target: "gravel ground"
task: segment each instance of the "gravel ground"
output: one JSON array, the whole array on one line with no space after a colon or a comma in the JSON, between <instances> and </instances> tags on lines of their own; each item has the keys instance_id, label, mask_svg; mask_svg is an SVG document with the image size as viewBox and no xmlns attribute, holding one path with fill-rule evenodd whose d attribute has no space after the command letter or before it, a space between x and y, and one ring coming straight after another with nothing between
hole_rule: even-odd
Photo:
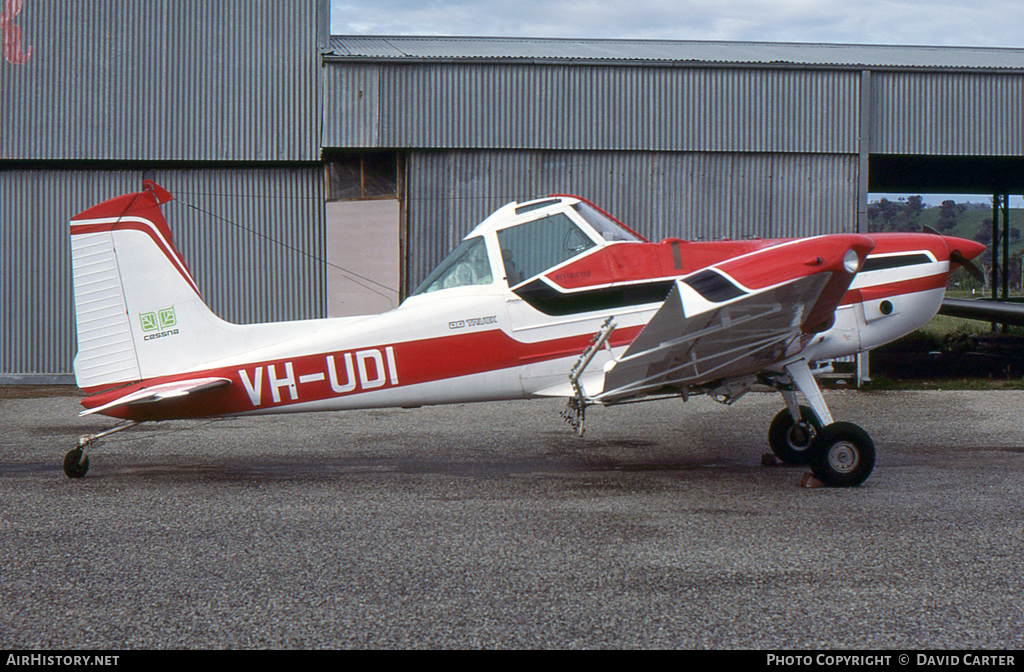
<instances>
[{"instance_id":1,"label":"gravel ground","mask_svg":"<svg viewBox=\"0 0 1024 672\"><path fill-rule=\"evenodd\" d=\"M1023 645L1024 543L1024 391L825 392L835 418L859 423L874 437L880 455L873 476L859 489L801 488L804 468L760 465L768 424L782 403L778 395L750 394L729 408L705 398L590 410L586 437L578 439L558 417L561 401L540 401L142 425L90 447L91 472L82 480L65 479L60 461L79 435L111 426L109 418L77 418L77 397L49 390L35 398L0 398L0 542L5 553L0 591L0 649L304 648L472 648L1017 649Z\"/></svg>"}]
</instances>

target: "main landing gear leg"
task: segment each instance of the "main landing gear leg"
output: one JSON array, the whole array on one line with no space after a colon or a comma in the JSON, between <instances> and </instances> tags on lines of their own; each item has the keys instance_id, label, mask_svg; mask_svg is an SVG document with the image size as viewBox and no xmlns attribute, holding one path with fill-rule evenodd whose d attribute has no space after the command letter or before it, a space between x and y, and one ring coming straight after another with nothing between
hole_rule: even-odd
<instances>
[{"instance_id":1,"label":"main landing gear leg","mask_svg":"<svg viewBox=\"0 0 1024 672\"><path fill-rule=\"evenodd\" d=\"M63 469L68 478L77 479L85 476L89 468L89 457L84 455L84 448L104 437L134 426L139 422L131 420L125 420L109 429L95 434L85 435L79 438L77 447L67 453L63 461Z\"/></svg>"},{"instance_id":2,"label":"main landing gear leg","mask_svg":"<svg viewBox=\"0 0 1024 672\"><path fill-rule=\"evenodd\" d=\"M772 450L781 461L791 464L809 464L815 477L826 485L836 487L855 487L864 482L873 470L875 459L875 447L869 435L857 425L847 422L835 422L806 361L800 360L785 366L786 376L777 380L776 384L788 406L774 418L769 431L769 442ZM810 406L798 406L796 390L803 394Z\"/></svg>"}]
</instances>

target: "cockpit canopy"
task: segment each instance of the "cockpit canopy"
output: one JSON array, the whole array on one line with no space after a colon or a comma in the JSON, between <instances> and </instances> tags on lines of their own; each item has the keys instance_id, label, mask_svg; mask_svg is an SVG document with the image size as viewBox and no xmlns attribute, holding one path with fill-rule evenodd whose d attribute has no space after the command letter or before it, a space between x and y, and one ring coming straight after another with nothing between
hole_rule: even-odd
<instances>
[{"instance_id":1,"label":"cockpit canopy","mask_svg":"<svg viewBox=\"0 0 1024 672\"><path fill-rule=\"evenodd\" d=\"M558 212L547 216L496 231L506 277L510 287L518 284L580 254L596 245L595 241L589 236L565 212Z\"/></svg>"},{"instance_id":2,"label":"cockpit canopy","mask_svg":"<svg viewBox=\"0 0 1024 672\"><path fill-rule=\"evenodd\" d=\"M613 242L646 242L636 234L588 203L570 197L554 197L520 204L509 204L486 219L444 259L413 292L413 296L450 288L477 285L490 285L497 279L505 278L509 287L514 287L597 246Z\"/></svg>"},{"instance_id":3,"label":"cockpit canopy","mask_svg":"<svg viewBox=\"0 0 1024 672\"><path fill-rule=\"evenodd\" d=\"M427 277L414 291L413 295L462 286L492 284L493 276L483 236L465 238Z\"/></svg>"}]
</instances>

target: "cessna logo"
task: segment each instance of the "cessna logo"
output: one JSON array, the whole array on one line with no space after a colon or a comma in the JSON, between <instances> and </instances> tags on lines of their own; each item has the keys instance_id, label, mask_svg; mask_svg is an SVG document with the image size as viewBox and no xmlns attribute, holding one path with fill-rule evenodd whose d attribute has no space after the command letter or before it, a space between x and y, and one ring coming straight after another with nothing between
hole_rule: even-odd
<instances>
[{"instance_id":1,"label":"cessna logo","mask_svg":"<svg viewBox=\"0 0 1024 672\"><path fill-rule=\"evenodd\" d=\"M157 332L155 333L147 333L143 339L147 341L178 334L179 330L173 327L177 325L175 312L173 306L171 307L162 309L156 312L141 313L139 316L141 327L144 332Z\"/></svg>"}]
</instances>

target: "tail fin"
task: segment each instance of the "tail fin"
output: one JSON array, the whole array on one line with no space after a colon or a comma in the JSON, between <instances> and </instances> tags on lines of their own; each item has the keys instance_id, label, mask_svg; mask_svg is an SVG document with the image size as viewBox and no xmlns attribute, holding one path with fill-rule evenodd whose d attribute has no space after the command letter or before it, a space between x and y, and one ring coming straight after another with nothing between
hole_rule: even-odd
<instances>
[{"instance_id":1,"label":"tail fin","mask_svg":"<svg viewBox=\"0 0 1024 672\"><path fill-rule=\"evenodd\" d=\"M198 346L216 340L220 333L245 329L222 321L208 309L186 264L171 242L171 235L159 207L173 196L151 181L146 181L142 192L115 197L73 216L70 226L78 347L74 365L77 384L88 393L161 375L190 370L209 360L211 353Z\"/></svg>"}]
</instances>

